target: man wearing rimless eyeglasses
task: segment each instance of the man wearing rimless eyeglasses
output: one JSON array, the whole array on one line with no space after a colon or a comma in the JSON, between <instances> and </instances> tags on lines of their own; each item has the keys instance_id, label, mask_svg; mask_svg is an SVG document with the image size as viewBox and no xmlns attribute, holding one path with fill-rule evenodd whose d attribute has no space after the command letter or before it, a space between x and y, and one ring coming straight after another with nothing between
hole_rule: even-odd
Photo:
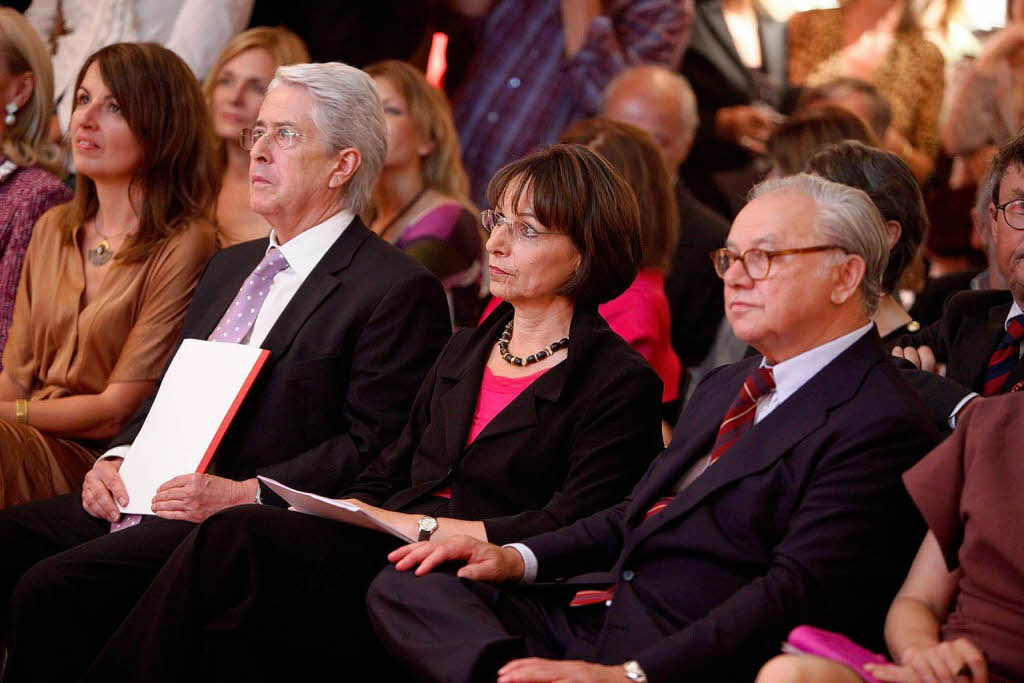
<instances>
[{"instance_id":1,"label":"man wearing rimless eyeglasses","mask_svg":"<svg viewBox=\"0 0 1024 683\"><path fill-rule=\"evenodd\" d=\"M940 372L984 396L1024 389L1024 363L1021 359L1021 340L1024 336L1024 166L1024 136L1018 136L1003 147L992 162L991 172L998 178L988 207L990 228L995 254L995 265L1009 285L1009 290L986 290L961 292L950 298L945 307L942 318L933 325L899 339L892 354L908 359L922 369Z\"/></svg>"}]
</instances>

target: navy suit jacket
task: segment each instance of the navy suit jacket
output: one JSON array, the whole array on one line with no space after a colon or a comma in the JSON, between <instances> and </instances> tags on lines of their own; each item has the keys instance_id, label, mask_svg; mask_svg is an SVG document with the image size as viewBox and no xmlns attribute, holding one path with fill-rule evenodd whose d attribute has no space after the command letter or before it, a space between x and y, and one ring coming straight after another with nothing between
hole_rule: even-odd
<instances>
[{"instance_id":1,"label":"navy suit jacket","mask_svg":"<svg viewBox=\"0 0 1024 683\"><path fill-rule=\"evenodd\" d=\"M261 473L301 489L331 495L350 483L363 468L401 432L420 384L452 332L442 284L416 261L371 233L357 216L333 244L299 288L260 346L270 351L269 359L256 379L214 455L212 466L217 475L241 481ZM207 339L247 278L266 253L267 241L263 238L222 250L211 259L198 283L178 343L186 338ZM133 443L153 402L145 401L112 445ZM265 500L273 496L264 488Z\"/></svg>"},{"instance_id":2,"label":"navy suit jacket","mask_svg":"<svg viewBox=\"0 0 1024 683\"><path fill-rule=\"evenodd\" d=\"M791 628L804 622L837 629L874 646L880 639L884 615L924 534L924 525L901 484L900 476L935 444L936 432L924 405L886 357L876 332L871 330L746 433L721 459L678 495L664 512L641 525L645 511L677 482L698 459L708 454L723 418L747 376L762 360L755 356L714 372L699 386L678 423L673 441L624 502L565 528L523 541L537 555L541 582L598 570L608 571L604 577L589 576L572 582L617 582L618 590L597 639L586 652L567 653L608 664L637 659L651 680L750 680L760 665L776 652Z\"/></svg>"}]
</instances>

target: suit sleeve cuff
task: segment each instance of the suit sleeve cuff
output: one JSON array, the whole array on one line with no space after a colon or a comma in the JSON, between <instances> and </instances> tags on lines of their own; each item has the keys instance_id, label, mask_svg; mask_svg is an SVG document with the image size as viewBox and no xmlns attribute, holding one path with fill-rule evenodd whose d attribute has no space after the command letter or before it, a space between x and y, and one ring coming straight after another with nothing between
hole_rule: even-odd
<instances>
[{"instance_id":1,"label":"suit sleeve cuff","mask_svg":"<svg viewBox=\"0 0 1024 683\"><path fill-rule=\"evenodd\" d=\"M979 397L979 394L972 392L962 398L955 406L951 412L947 421L950 428L955 430L956 426L956 418L961 409L971 400L974 398Z\"/></svg>"},{"instance_id":2,"label":"suit sleeve cuff","mask_svg":"<svg viewBox=\"0 0 1024 683\"><path fill-rule=\"evenodd\" d=\"M538 560L532 550L527 546L521 543L504 544L504 548L511 548L517 551L522 557L524 564L524 574L520 582L526 584L532 583L536 580L538 572Z\"/></svg>"},{"instance_id":3,"label":"suit sleeve cuff","mask_svg":"<svg viewBox=\"0 0 1024 683\"><path fill-rule=\"evenodd\" d=\"M119 458L124 459L128 454L132 446L126 443L125 445L121 445L111 448L101 455L98 459L99 460L114 458Z\"/></svg>"}]
</instances>

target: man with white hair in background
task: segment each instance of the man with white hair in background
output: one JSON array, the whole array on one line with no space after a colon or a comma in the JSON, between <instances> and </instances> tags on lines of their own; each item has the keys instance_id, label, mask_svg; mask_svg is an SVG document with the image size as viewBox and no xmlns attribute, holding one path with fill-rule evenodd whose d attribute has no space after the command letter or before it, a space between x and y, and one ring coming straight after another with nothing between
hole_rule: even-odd
<instances>
[{"instance_id":1,"label":"man with white hair in background","mask_svg":"<svg viewBox=\"0 0 1024 683\"><path fill-rule=\"evenodd\" d=\"M679 176L679 168L690 152L699 122L696 98L688 82L677 72L662 66L648 64L627 69L614 79L605 90L601 110L602 117L633 125L651 134L657 143L670 176L674 179L680 224L677 247L664 285L671 309L673 347L685 367L697 366L707 355L723 317L722 286L707 255L724 245L729 229L729 222L696 198Z\"/></svg>"},{"instance_id":2,"label":"man with white hair in background","mask_svg":"<svg viewBox=\"0 0 1024 683\"><path fill-rule=\"evenodd\" d=\"M225 249L212 258L199 282L180 337L258 346L271 352L214 455L209 474L180 475L161 486L150 505L154 516L122 518L117 508L129 500L117 470L145 420L153 401L146 402L86 477L83 492L0 511L0 619L7 627L6 681L75 681L184 537L203 519L232 505L272 501L255 476L265 475L302 489L329 495L351 481L404 427L414 394L451 332L446 301L440 282L412 259L376 237L358 219L387 152L383 111L373 81L364 72L340 63L294 65L278 69L253 128L243 132L242 145L250 151L250 203L273 227L270 237Z\"/></svg>"},{"instance_id":3,"label":"man with white hair in background","mask_svg":"<svg viewBox=\"0 0 1024 683\"><path fill-rule=\"evenodd\" d=\"M888 255L886 226L864 192L804 174L762 184L733 223L726 246L715 254L716 271L724 279L726 313L737 335L763 354L716 370L701 383L678 423L673 440L624 502L559 530L500 547L464 536L406 546L390 555L397 566L378 575L366 600L371 618L386 647L421 679L436 681L604 681L749 680L797 624L811 622L875 645L881 636L877 628L925 531L899 477L936 443L936 432L925 406L887 358L872 320ZM466 563L456 574L429 571L451 561ZM547 587L492 586L501 583L554 583Z\"/></svg>"}]
</instances>

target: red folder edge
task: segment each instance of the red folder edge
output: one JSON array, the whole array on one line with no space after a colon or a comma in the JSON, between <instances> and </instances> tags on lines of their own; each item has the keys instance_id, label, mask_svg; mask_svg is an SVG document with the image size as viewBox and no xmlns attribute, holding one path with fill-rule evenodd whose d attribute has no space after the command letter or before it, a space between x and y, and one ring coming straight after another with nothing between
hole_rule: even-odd
<instances>
[{"instance_id":1,"label":"red folder edge","mask_svg":"<svg viewBox=\"0 0 1024 683\"><path fill-rule=\"evenodd\" d=\"M226 414L196 470L197 473L204 473L207 468L227 429L256 378L263 367L270 354L270 350L262 350Z\"/></svg>"}]
</instances>

